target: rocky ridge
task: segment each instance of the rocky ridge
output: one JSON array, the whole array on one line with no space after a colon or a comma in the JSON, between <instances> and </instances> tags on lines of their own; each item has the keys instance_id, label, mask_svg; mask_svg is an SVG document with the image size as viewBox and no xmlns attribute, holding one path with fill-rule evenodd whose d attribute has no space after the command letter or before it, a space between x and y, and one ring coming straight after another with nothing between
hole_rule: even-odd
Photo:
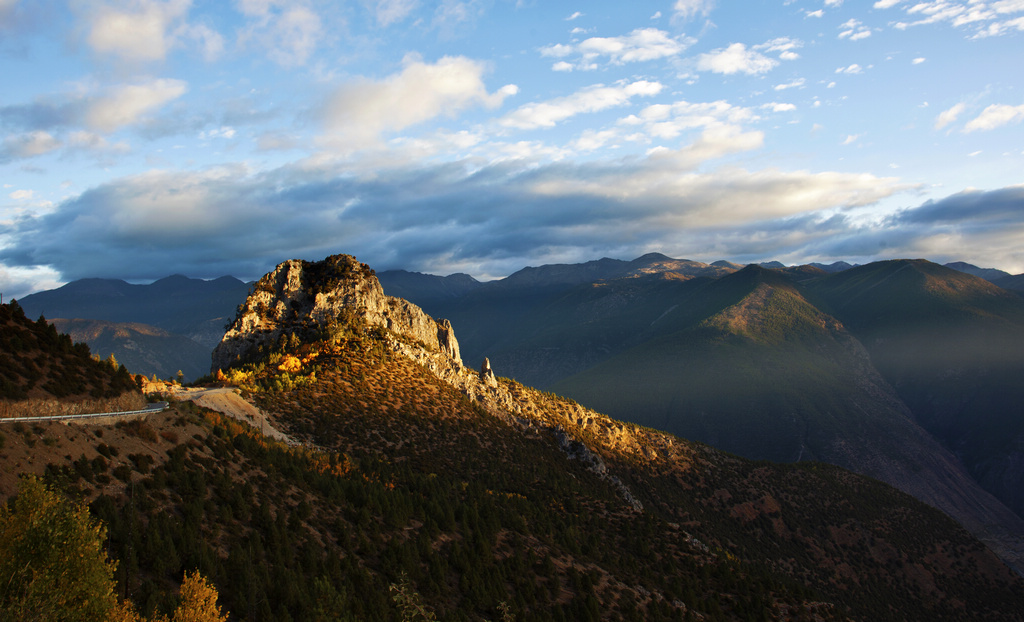
<instances>
[{"instance_id":1,"label":"rocky ridge","mask_svg":"<svg viewBox=\"0 0 1024 622\"><path fill-rule=\"evenodd\" d=\"M364 322L367 330L384 329L383 338L392 351L413 360L495 417L529 432L551 434L568 458L583 462L593 472L609 483L634 511L643 511L643 506L620 479L610 471L601 453L646 461L662 459L689 461L671 436L616 421L572 402L551 396L506 379L498 379L486 359L479 370L463 365L456 336L448 320L434 320L417 306L402 299L385 295L373 270L349 255L336 255L319 262L288 260L262 278L239 309L235 320L213 353L213 370L223 370L257 356L263 349L289 339L328 335L343 322ZM550 402L559 401L555 409Z\"/></svg>"},{"instance_id":2,"label":"rocky ridge","mask_svg":"<svg viewBox=\"0 0 1024 622\"><path fill-rule=\"evenodd\" d=\"M372 270L349 255L335 255L318 262L311 262L295 259L284 262L257 282L250 294L238 309L236 317L212 355L212 371L225 370L285 338L308 338L314 333L320 335L328 334L347 319L358 318L370 326L378 326L409 339L422 343L427 350L440 352L461 368L459 348L450 324L446 321L436 321L415 305L404 300L385 295Z\"/></svg>"}]
</instances>

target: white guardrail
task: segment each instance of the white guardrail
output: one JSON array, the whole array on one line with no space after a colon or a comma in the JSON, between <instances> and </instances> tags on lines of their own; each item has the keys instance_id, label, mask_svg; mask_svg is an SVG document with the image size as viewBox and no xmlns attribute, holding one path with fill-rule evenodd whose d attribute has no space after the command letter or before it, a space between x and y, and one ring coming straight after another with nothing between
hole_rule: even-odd
<instances>
[{"instance_id":1,"label":"white guardrail","mask_svg":"<svg viewBox=\"0 0 1024 622\"><path fill-rule=\"evenodd\" d=\"M129 411L121 411L102 413L94 413L71 415L55 415L47 416L25 417L0 418L0 423L17 422L28 422L57 421L94 418L162 412L168 408L169 402L158 402L149 405L144 409Z\"/></svg>"}]
</instances>

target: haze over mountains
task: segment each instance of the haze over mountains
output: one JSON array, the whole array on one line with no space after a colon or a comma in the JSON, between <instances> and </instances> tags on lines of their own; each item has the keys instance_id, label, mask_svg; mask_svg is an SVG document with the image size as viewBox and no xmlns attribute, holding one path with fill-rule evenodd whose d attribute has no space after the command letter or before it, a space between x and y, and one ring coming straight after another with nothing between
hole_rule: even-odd
<instances>
[{"instance_id":1,"label":"haze over mountains","mask_svg":"<svg viewBox=\"0 0 1024 622\"><path fill-rule=\"evenodd\" d=\"M1012 285L1015 277L962 263L943 267L924 261L880 262L861 267L843 264L786 267L775 262L755 266L678 260L654 253L629 261L603 259L582 264L529 267L501 280L483 283L461 273L444 277L399 271L382 272L378 277L388 293L412 301L436 317L449 318L458 333L462 353L471 364L489 357L497 374L558 392L613 416L705 442L748 457L781 461L826 460L889 482L949 512L1009 559L1022 559L1024 531L1019 516L1024 508L1024 425L1015 414L1024 397L1017 379L1024 368L1024 300L977 277ZM76 298L86 312L139 321L155 313L154 323L182 326L193 336L224 322L238 303L231 298L249 287L232 278L206 282L174 277L144 287L100 280L79 282L23 299L28 312L74 307ZM121 339L119 359L146 349L138 333ZM187 378L201 375L199 364L190 365Z\"/></svg>"},{"instance_id":2,"label":"haze over mountains","mask_svg":"<svg viewBox=\"0 0 1024 622\"><path fill-rule=\"evenodd\" d=\"M412 303L386 296L371 270L348 256L333 256L319 262L287 261L254 286L216 352L223 383L245 390L271 425L286 432L297 446L270 441L254 428L186 402L132 424L69 426L55 423L13 429L0 453L4 474L17 470L45 474L51 484L90 501L92 511L110 529L105 550L119 561L115 591L151 616L168 609L183 570L198 568L218 586L222 604L239 620L397 619L389 597L399 589L442 619L498 618L504 612L523 620L911 620L962 619L1020 620L1024 581L947 516L876 480L818 462L783 465L745 460L705 445L608 418L569 401L463 366L451 323L429 317ZM0 325L0 339L28 344L30 333L49 335L54 329L12 310ZM43 363L45 353L34 349L21 354ZM12 480L0 477L3 494L12 494Z\"/></svg>"}]
</instances>

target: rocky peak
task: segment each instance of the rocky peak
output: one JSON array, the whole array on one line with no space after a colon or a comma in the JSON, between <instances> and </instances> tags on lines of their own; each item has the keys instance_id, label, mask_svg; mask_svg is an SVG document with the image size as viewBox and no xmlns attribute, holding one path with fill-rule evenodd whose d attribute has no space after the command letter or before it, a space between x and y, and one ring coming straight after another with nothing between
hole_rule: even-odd
<instances>
[{"instance_id":1,"label":"rocky peak","mask_svg":"<svg viewBox=\"0 0 1024 622\"><path fill-rule=\"evenodd\" d=\"M295 259L283 262L254 285L253 290L239 309L234 321L213 353L211 370L226 369L258 351L261 346L275 344L283 337L294 335L304 338L329 332L333 326L360 318L369 327L380 327L398 335L421 343L430 351L437 352L461 368L459 347L450 324L447 320L436 321L415 305L404 300L385 295L373 270L350 255L334 255L316 263Z\"/></svg>"}]
</instances>

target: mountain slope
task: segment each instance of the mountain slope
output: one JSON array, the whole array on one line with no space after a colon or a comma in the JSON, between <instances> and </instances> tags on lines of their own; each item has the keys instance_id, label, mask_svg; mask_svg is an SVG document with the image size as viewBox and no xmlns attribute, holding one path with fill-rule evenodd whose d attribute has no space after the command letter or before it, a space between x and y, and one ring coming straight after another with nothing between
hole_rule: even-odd
<instances>
[{"instance_id":1,"label":"mountain slope","mask_svg":"<svg viewBox=\"0 0 1024 622\"><path fill-rule=\"evenodd\" d=\"M979 482L1019 513L1024 513L1024 422L1019 415L1024 392L1024 300L981 279L923 261L882 262L850 270L808 285L809 291L842 320L867 348L874 364L913 412L916 420L956 453Z\"/></svg>"},{"instance_id":2,"label":"mountain slope","mask_svg":"<svg viewBox=\"0 0 1024 622\"><path fill-rule=\"evenodd\" d=\"M99 412L139 408L145 403L137 386L123 365L116 369L106 362L94 359L87 345L73 342L69 335L60 333L43 318L33 321L28 319L17 302L0 305L0 417L14 417Z\"/></svg>"},{"instance_id":3,"label":"mountain slope","mask_svg":"<svg viewBox=\"0 0 1024 622\"><path fill-rule=\"evenodd\" d=\"M1024 522L978 486L952 455L914 421L912 413L872 365L863 347L836 319L811 306L795 285L777 273L752 266L709 285L704 298L714 300L711 290L736 302L693 325L691 315L676 324L689 327L654 338L583 372L554 384L553 390L613 416L662 429L752 458L785 461L822 460L883 480L949 513L1015 564L1024 563ZM670 313L662 322L674 321Z\"/></svg>"},{"instance_id":4,"label":"mountain slope","mask_svg":"<svg viewBox=\"0 0 1024 622\"><path fill-rule=\"evenodd\" d=\"M186 379L193 380L209 373L209 349L186 337L144 324L136 323L118 323L95 320L71 319L55 319L50 322L61 332L69 334L74 341L87 343L92 351L102 358L106 358L111 354L122 364L133 373L162 378L174 378L180 370Z\"/></svg>"},{"instance_id":5,"label":"mountain slope","mask_svg":"<svg viewBox=\"0 0 1024 622\"><path fill-rule=\"evenodd\" d=\"M197 568L216 584L226 607L239 619L398 619L389 601L389 584L412 590L442 619L495 619L503 606L520 620L761 620L765 619L906 620L964 619L1021 620L1024 581L946 516L879 482L824 464L777 465L749 461L666 434L617 422L569 401L462 367L453 334L435 339L448 324L430 319L406 302L384 298L371 272L350 258L334 257L322 262L286 262L267 277L243 306L226 338L224 379L239 384L271 421L306 444L292 447L270 441L250 427L180 402L173 412L130 426L38 426L46 441L28 467L46 471L54 482L87 497L110 529L109 551L121 559L119 593L131 594L147 613L169 603L168 588L186 568ZM3 457L35 439L19 433L9 438Z\"/></svg>"}]
</instances>

